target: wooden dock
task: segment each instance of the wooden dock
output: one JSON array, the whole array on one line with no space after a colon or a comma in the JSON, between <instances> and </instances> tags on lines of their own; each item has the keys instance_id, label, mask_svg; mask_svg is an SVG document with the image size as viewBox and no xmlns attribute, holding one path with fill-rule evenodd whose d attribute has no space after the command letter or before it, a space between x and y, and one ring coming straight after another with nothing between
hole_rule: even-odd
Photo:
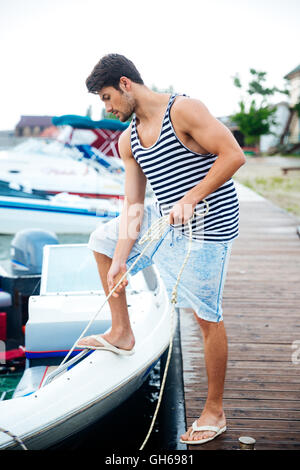
<instances>
[{"instance_id":1,"label":"wooden dock","mask_svg":"<svg viewBox=\"0 0 300 470\"><path fill-rule=\"evenodd\" d=\"M188 446L189 450L231 450L239 448L238 437L249 436L256 439L256 450L300 450L300 239L296 232L299 221L295 218L266 200L240 200L241 219L240 236L234 243L223 297L224 323L227 331L229 346L228 366L225 385L224 404L228 430L223 435L204 445ZM207 384L203 350L203 343L200 329L191 311L181 309L180 314L184 388L187 426L199 417L204 404L207 391Z\"/></svg>"}]
</instances>

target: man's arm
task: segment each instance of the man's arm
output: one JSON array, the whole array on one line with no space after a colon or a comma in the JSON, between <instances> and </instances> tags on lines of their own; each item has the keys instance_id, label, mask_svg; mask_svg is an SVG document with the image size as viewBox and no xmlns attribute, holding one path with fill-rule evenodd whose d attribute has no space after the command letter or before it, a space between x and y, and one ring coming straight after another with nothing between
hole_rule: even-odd
<instances>
[{"instance_id":1,"label":"man's arm","mask_svg":"<svg viewBox=\"0 0 300 470\"><path fill-rule=\"evenodd\" d=\"M196 205L208 195L212 193L232 177L234 174L246 161L244 154L231 132L220 122L212 116L204 104L197 100L191 99L183 99L174 104L172 114L172 119L177 128L181 132L189 135L203 148L210 153L218 155L218 157L202 181L190 190L186 194L176 205L170 214L170 223L175 223L176 218L183 209L184 204L191 205L191 214L186 210L186 216L181 222L186 223L188 218L192 215L193 210Z\"/></svg>"},{"instance_id":2,"label":"man's arm","mask_svg":"<svg viewBox=\"0 0 300 470\"><path fill-rule=\"evenodd\" d=\"M126 270L126 262L131 250L140 231L143 218L145 193L146 187L146 177L141 168L135 160L132 154L130 144L130 127L122 133L119 139L119 151L125 166L125 197L120 220L118 241L114 253L111 267L108 273L107 279L110 290L114 287L120 276L116 276L120 273L123 274ZM113 295L117 297L119 292L129 283L125 280L118 288Z\"/></svg>"}]
</instances>

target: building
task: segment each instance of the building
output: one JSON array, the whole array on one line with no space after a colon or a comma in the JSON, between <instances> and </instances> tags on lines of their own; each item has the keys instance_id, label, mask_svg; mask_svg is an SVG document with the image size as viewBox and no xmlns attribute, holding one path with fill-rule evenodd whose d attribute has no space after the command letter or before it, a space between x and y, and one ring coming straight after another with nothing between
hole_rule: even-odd
<instances>
[{"instance_id":1,"label":"building","mask_svg":"<svg viewBox=\"0 0 300 470\"><path fill-rule=\"evenodd\" d=\"M286 129L284 135L284 139L283 143L288 144L293 144L295 145L300 143L300 64L297 67L287 74L284 78L290 81L290 107L291 113L289 121Z\"/></svg>"},{"instance_id":2,"label":"building","mask_svg":"<svg viewBox=\"0 0 300 470\"><path fill-rule=\"evenodd\" d=\"M289 121L291 112L288 102L283 101L276 104L276 111L273 116L276 122L276 125L272 124L270 127L271 134L266 135L262 135L260 139L260 151L263 153L268 152L273 149L276 149L279 144L281 143L282 137L285 131Z\"/></svg>"},{"instance_id":3,"label":"building","mask_svg":"<svg viewBox=\"0 0 300 470\"><path fill-rule=\"evenodd\" d=\"M26 116L22 116L15 129L15 135L19 137L23 137L38 136L48 127L52 126L52 116L30 116L24 115Z\"/></svg>"}]
</instances>

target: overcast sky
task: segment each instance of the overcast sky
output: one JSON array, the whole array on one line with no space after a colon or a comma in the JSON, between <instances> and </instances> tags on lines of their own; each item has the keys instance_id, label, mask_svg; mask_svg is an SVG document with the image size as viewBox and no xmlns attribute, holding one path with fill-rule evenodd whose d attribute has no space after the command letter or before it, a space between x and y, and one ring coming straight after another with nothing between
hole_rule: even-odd
<instances>
[{"instance_id":1,"label":"overcast sky","mask_svg":"<svg viewBox=\"0 0 300 470\"><path fill-rule=\"evenodd\" d=\"M85 80L102 55L111 52L123 53L136 64L147 86L156 85L159 89L172 85L177 92L184 93L203 101L215 116L225 116L237 110L239 95L238 90L234 88L231 77L237 73L247 82L249 67L268 72L269 85L284 86L283 76L300 64L299 46L300 42L300 0L180 0L105 0L0 0L0 56L1 60L0 91L0 129L13 129L21 115L40 115L85 114L88 106L92 105L92 118L100 119L102 105L98 97L87 93Z\"/></svg>"}]
</instances>

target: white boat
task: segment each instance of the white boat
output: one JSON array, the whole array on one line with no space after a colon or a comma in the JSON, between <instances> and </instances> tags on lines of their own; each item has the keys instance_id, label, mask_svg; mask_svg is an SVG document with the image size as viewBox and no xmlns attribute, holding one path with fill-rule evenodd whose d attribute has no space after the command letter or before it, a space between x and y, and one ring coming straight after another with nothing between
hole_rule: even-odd
<instances>
[{"instance_id":1,"label":"white boat","mask_svg":"<svg viewBox=\"0 0 300 470\"><path fill-rule=\"evenodd\" d=\"M98 162L98 165L90 164L88 160L84 158L82 153L75 147L67 147L58 142L53 142L49 143L32 139L31 138L18 146L8 150L4 150L0 151L0 180L5 181L16 186L28 187L36 191L43 191L49 194L54 194L66 192L87 197L102 198L122 197L124 194L124 178L123 173L111 172Z\"/></svg>"},{"instance_id":2,"label":"white boat","mask_svg":"<svg viewBox=\"0 0 300 470\"><path fill-rule=\"evenodd\" d=\"M28 229L39 229L52 231L59 234L89 234L101 224L119 215L122 205L122 201L114 198L110 199L102 199L86 198L66 193L61 193L54 196L44 196L38 197L21 191L19 191L19 196L5 196L0 194L0 234L13 234L21 230ZM18 194L17 190L14 194Z\"/></svg>"},{"instance_id":3,"label":"white boat","mask_svg":"<svg viewBox=\"0 0 300 470\"><path fill-rule=\"evenodd\" d=\"M28 449L41 449L48 448L66 438L79 432L101 418L125 400L140 387L169 344L171 320L171 308L165 287L156 268L151 266L128 279L127 295L129 314L136 340L135 354L128 356L121 356L108 351L92 351L80 353L67 361L67 367L63 367L57 375L57 366L78 338L85 326L102 304L105 298L103 290L99 290L99 278L93 256L85 245L49 245L44 248L44 253L40 296L31 296L29 303L29 319L26 327L25 342L27 365L22 379L12 399L0 402L0 427L19 437ZM110 312L107 302L87 334L106 332L110 325ZM19 443L3 431L0 435L0 449L19 449Z\"/></svg>"}]
</instances>

